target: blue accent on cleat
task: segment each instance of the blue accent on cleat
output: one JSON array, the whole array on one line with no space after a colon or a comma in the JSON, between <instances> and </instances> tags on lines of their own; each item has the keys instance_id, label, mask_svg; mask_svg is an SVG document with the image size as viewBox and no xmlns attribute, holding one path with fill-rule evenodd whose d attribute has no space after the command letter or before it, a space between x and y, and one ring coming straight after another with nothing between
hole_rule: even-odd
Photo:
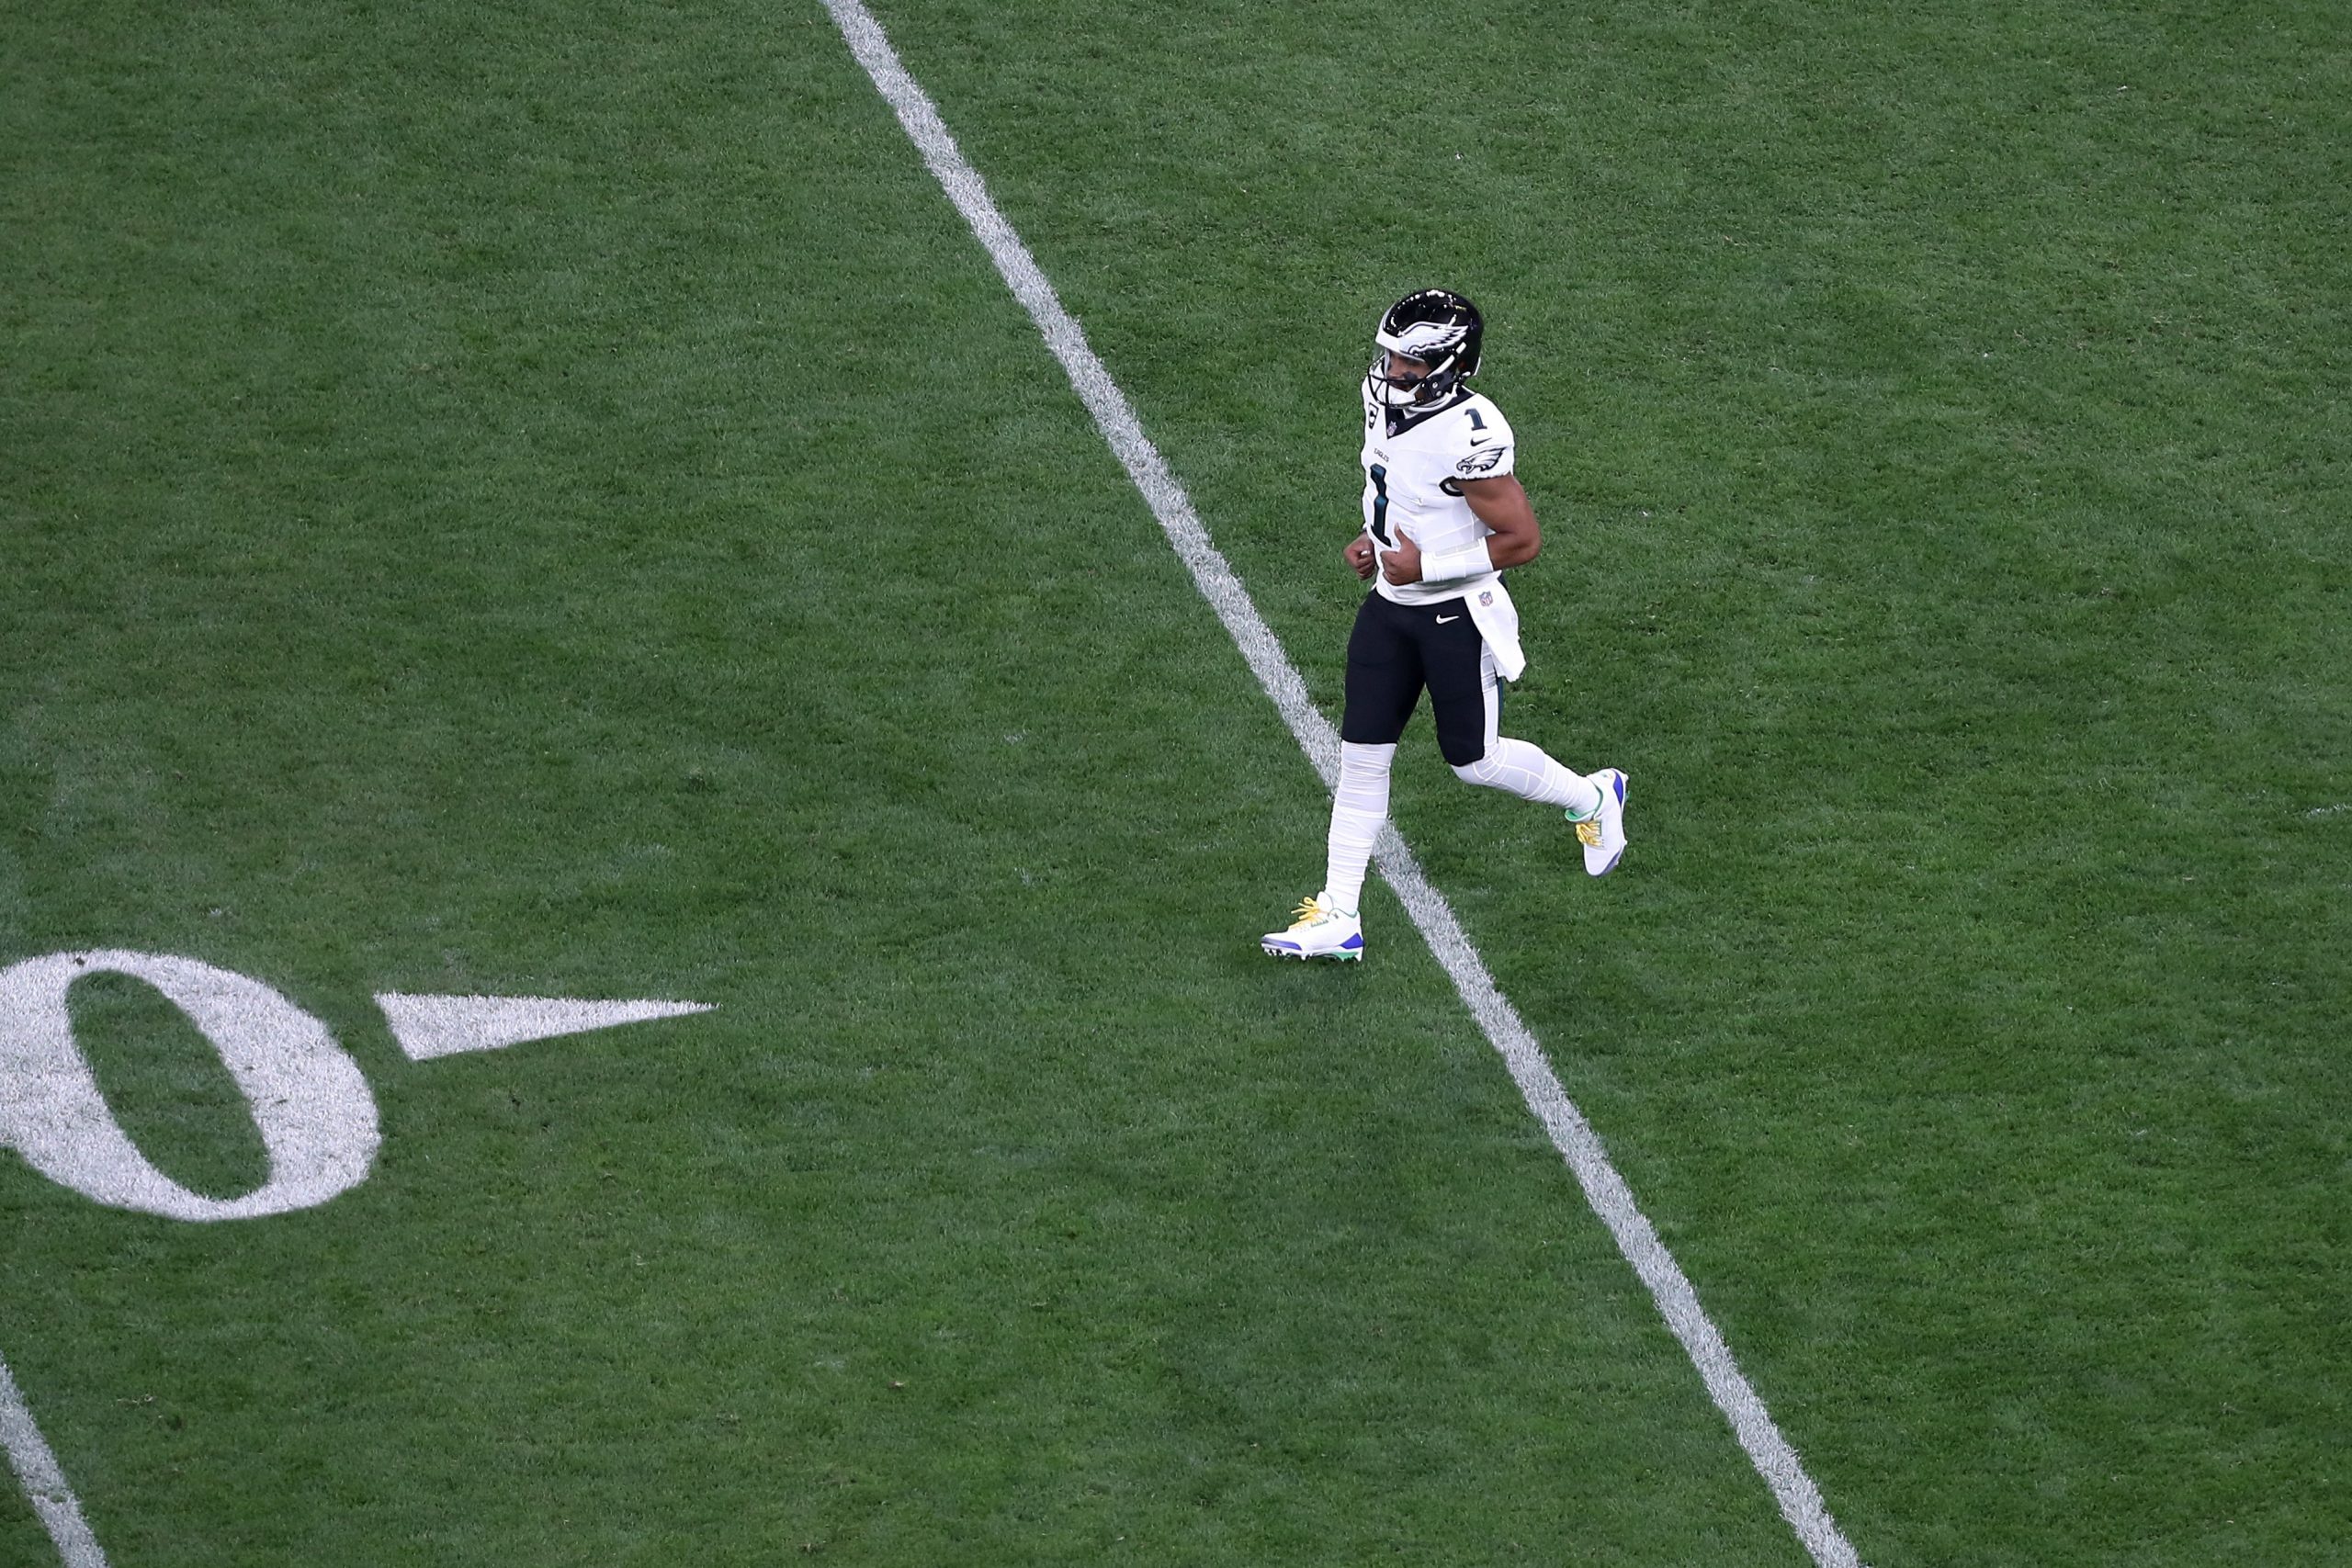
<instances>
[{"instance_id":1,"label":"blue accent on cleat","mask_svg":"<svg viewBox=\"0 0 2352 1568\"><path fill-rule=\"evenodd\" d=\"M1261 940L1261 949L1270 955L1310 961L1318 958L1354 960L1363 957L1363 942L1359 919L1354 911L1342 909L1325 894L1318 894L1303 900L1294 913L1294 923L1285 930L1264 933Z\"/></svg>"},{"instance_id":2,"label":"blue accent on cleat","mask_svg":"<svg viewBox=\"0 0 2352 1568\"><path fill-rule=\"evenodd\" d=\"M1609 767L1588 776L1588 781L1600 787L1600 806L1591 817L1580 819L1572 818L1582 849L1586 872L1595 877L1607 874L1621 863L1625 846L1624 817L1629 792L1629 781L1623 771Z\"/></svg>"}]
</instances>

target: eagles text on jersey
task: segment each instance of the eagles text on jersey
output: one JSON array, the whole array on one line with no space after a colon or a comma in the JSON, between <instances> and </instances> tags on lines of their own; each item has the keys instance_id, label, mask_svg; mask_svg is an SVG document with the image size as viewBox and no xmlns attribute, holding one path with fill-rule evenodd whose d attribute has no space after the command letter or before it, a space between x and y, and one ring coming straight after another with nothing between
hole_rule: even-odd
<instances>
[{"instance_id":1,"label":"eagles text on jersey","mask_svg":"<svg viewBox=\"0 0 2352 1568\"><path fill-rule=\"evenodd\" d=\"M1365 530L1380 552L1394 548L1400 532L1418 544L1425 558L1482 541L1493 532L1474 514L1462 491L1462 481L1500 477L1514 472L1512 431L1496 405L1482 394L1467 391L1430 411L1390 410L1378 405L1366 387L1365 435L1362 457L1367 477L1363 500ZM1456 597L1496 578L1490 571L1467 578L1396 585L1375 572L1376 592L1401 604L1425 604Z\"/></svg>"}]
</instances>

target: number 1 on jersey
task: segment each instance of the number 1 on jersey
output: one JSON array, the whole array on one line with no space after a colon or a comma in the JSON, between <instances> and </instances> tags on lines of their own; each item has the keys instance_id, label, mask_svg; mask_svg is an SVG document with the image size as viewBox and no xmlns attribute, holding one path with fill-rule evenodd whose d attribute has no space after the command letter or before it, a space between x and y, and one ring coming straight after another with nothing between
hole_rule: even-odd
<instances>
[{"instance_id":1,"label":"number 1 on jersey","mask_svg":"<svg viewBox=\"0 0 2352 1568\"><path fill-rule=\"evenodd\" d=\"M1386 471L1385 465L1376 463L1369 466L1369 474L1375 490L1370 527L1374 538L1383 548L1394 548L1394 543L1385 527L1385 517L1388 505L1388 495L1385 482Z\"/></svg>"}]
</instances>

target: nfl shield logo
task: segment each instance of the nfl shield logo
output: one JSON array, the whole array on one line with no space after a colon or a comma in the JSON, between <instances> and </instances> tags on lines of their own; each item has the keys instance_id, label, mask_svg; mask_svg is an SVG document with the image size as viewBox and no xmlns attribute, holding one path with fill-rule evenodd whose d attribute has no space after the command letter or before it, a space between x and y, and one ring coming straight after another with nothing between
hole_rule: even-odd
<instances>
[{"instance_id":1,"label":"nfl shield logo","mask_svg":"<svg viewBox=\"0 0 2352 1568\"><path fill-rule=\"evenodd\" d=\"M1482 591L1479 596L1479 603L1482 607L1490 607L1493 602L1493 596L1491 591Z\"/></svg>"}]
</instances>

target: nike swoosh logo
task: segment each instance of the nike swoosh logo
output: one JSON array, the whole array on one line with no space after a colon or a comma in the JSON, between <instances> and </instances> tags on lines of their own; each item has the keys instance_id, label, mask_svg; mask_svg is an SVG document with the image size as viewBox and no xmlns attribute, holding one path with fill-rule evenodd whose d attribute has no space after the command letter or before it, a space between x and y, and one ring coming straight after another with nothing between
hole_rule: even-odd
<instances>
[{"instance_id":1,"label":"nike swoosh logo","mask_svg":"<svg viewBox=\"0 0 2352 1568\"><path fill-rule=\"evenodd\" d=\"M1461 619L1460 615L1453 616L1442 616L1436 617L1436 624L1442 625Z\"/></svg>"},{"instance_id":2,"label":"nike swoosh logo","mask_svg":"<svg viewBox=\"0 0 2352 1568\"><path fill-rule=\"evenodd\" d=\"M1487 441L1491 440L1492 436L1485 436L1481 437L1473 437L1469 444L1474 446L1484 445Z\"/></svg>"}]
</instances>

